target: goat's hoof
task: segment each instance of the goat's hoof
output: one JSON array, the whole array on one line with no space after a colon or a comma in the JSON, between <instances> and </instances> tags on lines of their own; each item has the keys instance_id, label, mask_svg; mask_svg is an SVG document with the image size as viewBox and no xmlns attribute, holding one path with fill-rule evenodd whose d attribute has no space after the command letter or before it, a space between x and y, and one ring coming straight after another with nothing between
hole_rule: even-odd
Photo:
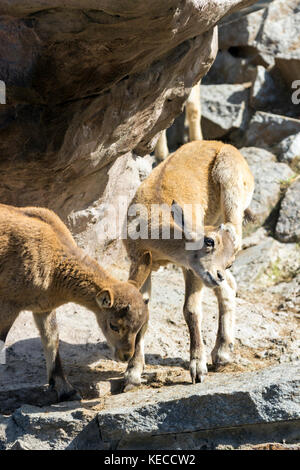
<instances>
[{"instance_id":1,"label":"goat's hoof","mask_svg":"<svg viewBox=\"0 0 300 470\"><path fill-rule=\"evenodd\" d=\"M133 368L128 371L126 371L124 378L124 385L122 391L125 392L132 390L132 389L140 386L141 384L146 382L146 380L141 378L142 371L140 370L136 370Z\"/></svg>"},{"instance_id":2,"label":"goat's hoof","mask_svg":"<svg viewBox=\"0 0 300 470\"><path fill-rule=\"evenodd\" d=\"M128 383L129 384L125 384L123 388L123 392L125 393L130 391L134 389L140 385L136 384Z\"/></svg>"},{"instance_id":3,"label":"goat's hoof","mask_svg":"<svg viewBox=\"0 0 300 470\"><path fill-rule=\"evenodd\" d=\"M130 381L126 380L124 384L123 390L122 391L126 393L127 392L132 390L138 387L142 384L148 383L147 382L147 380L143 379L137 379L136 377L136 380L132 380Z\"/></svg>"},{"instance_id":4,"label":"goat's hoof","mask_svg":"<svg viewBox=\"0 0 300 470\"><path fill-rule=\"evenodd\" d=\"M233 350L233 345L231 342L227 347L223 347L214 353L212 353L212 361L216 369L217 368L222 367L233 362L231 353Z\"/></svg>"},{"instance_id":5,"label":"goat's hoof","mask_svg":"<svg viewBox=\"0 0 300 470\"><path fill-rule=\"evenodd\" d=\"M193 385L194 384L199 383L203 383L207 374L207 367L206 362L203 362L203 360L196 359L192 359L190 363L190 372Z\"/></svg>"},{"instance_id":6,"label":"goat's hoof","mask_svg":"<svg viewBox=\"0 0 300 470\"><path fill-rule=\"evenodd\" d=\"M142 380L129 382L127 380L125 383L122 391L125 392L125 393L138 387L143 383L146 383L146 380L140 379Z\"/></svg>"},{"instance_id":7,"label":"goat's hoof","mask_svg":"<svg viewBox=\"0 0 300 470\"><path fill-rule=\"evenodd\" d=\"M58 402L71 401L81 401L82 398L78 391L75 389L73 389L67 392L62 392L58 394Z\"/></svg>"}]
</instances>

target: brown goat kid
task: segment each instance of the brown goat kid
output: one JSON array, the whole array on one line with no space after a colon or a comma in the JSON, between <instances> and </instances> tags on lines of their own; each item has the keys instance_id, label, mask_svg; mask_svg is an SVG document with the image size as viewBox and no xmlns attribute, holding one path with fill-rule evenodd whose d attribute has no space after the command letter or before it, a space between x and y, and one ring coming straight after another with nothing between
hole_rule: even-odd
<instances>
[{"instance_id":1,"label":"brown goat kid","mask_svg":"<svg viewBox=\"0 0 300 470\"><path fill-rule=\"evenodd\" d=\"M182 267L185 281L185 291L184 314L190 333L190 370L193 383L202 381L207 372L206 355L201 333L202 310L201 301L204 285L214 289L219 305L219 324L215 346L212 352L213 364L218 365L230 363L234 342L236 282L228 269L232 263L236 253L241 247L243 218L246 210L248 218L251 213L248 209L254 189L254 180L246 161L242 155L235 147L215 141L194 141L184 145L155 168L149 177L145 179L138 189L131 204L147 207L147 213L149 230L163 233L163 217L154 222L150 215L153 205L173 206L175 213L186 205L192 206L193 210L188 225L192 227L199 211L203 219L202 233L189 233L189 240L203 240L198 249L187 250L185 236L181 239L154 239L150 236L134 240L129 237L124 242L131 261L130 279L140 281L140 272L144 276L148 269L148 276L142 288L144 295L151 296L151 271L171 262ZM139 334L134 355L130 361L125 375L126 389L141 383L141 374L144 366L143 335ZM141 266L147 252L152 261L146 266ZM128 231L134 219L128 218ZM183 230L186 221L184 212L184 222L180 225ZM173 227L178 225L174 216Z\"/></svg>"},{"instance_id":2,"label":"brown goat kid","mask_svg":"<svg viewBox=\"0 0 300 470\"><path fill-rule=\"evenodd\" d=\"M76 244L70 232L59 218L52 211L42 208L32 207L18 208L0 204L0 340L4 342L13 323L22 310L31 310L40 333L45 353L49 384L56 390L60 401L81 398L64 376L59 354L59 339L55 313L54 309L68 302L74 302L84 306L95 313L98 323L115 354L115 358L122 361L128 361L134 352L136 336L148 322L148 310L146 304L136 286L128 282L121 282L113 278L92 259L87 256ZM143 262L147 266L148 254Z\"/></svg>"}]
</instances>

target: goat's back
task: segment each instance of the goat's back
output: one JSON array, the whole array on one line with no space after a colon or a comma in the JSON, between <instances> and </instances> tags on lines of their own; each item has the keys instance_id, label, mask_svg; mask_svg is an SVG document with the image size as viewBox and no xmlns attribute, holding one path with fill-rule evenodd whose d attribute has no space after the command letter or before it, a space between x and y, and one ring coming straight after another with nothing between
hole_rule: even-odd
<instances>
[{"instance_id":1,"label":"goat's back","mask_svg":"<svg viewBox=\"0 0 300 470\"><path fill-rule=\"evenodd\" d=\"M147 205L164 203L171 205L174 200L181 205L188 204L200 204L206 214L215 213L220 206L220 198L222 186L232 186L237 185L241 186L241 190L253 190L253 178L246 161L240 152L233 146L216 141L194 141L184 145L155 168L148 178L139 186L133 202Z\"/></svg>"},{"instance_id":2,"label":"goat's back","mask_svg":"<svg viewBox=\"0 0 300 470\"><path fill-rule=\"evenodd\" d=\"M0 204L0 291L6 292L10 291L23 289L27 286L46 287L50 282L59 256L64 252L70 252L76 249L76 245L70 233L63 223L53 212L46 209L32 207L19 208L2 204Z\"/></svg>"}]
</instances>

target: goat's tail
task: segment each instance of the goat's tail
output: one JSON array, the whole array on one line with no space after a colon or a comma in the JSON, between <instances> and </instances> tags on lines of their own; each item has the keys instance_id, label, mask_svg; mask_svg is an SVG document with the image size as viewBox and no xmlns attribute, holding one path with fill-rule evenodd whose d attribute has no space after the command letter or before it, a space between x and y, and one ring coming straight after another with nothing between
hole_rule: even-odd
<instances>
[{"instance_id":1,"label":"goat's tail","mask_svg":"<svg viewBox=\"0 0 300 470\"><path fill-rule=\"evenodd\" d=\"M244 214L243 223L245 225L249 223L254 223L256 222L256 218L255 214L251 211L252 210L248 208L244 210Z\"/></svg>"}]
</instances>

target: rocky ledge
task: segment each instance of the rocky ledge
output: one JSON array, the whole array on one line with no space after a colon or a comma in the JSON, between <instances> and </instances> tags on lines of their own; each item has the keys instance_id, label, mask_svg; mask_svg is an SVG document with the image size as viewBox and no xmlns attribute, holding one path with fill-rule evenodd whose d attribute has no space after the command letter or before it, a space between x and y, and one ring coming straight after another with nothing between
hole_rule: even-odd
<instances>
[{"instance_id":1,"label":"rocky ledge","mask_svg":"<svg viewBox=\"0 0 300 470\"><path fill-rule=\"evenodd\" d=\"M256 372L246 373L233 377L228 374L217 374L204 384L193 385L179 385L159 390L134 391L127 394L112 396L101 402L77 403L64 403L42 408L25 405L15 411L12 416L0 418L0 448L13 449L187 449L206 449L245 448L261 442L282 441L282 435L288 442L300 440L300 363L287 368L283 365Z\"/></svg>"}]
</instances>

